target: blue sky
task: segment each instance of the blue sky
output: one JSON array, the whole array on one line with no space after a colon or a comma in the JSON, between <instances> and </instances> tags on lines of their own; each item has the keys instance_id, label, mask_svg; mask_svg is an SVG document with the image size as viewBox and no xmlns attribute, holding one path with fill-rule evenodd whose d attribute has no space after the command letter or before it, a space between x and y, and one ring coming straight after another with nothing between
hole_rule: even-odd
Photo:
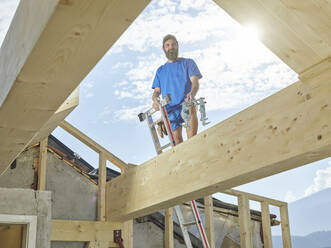
<instances>
[{"instance_id":1,"label":"blue sky","mask_svg":"<svg viewBox=\"0 0 331 248\"><path fill-rule=\"evenodd\" d=\"M289 85L297 80L297 74L255 39L259 33L258 24L248 23L244 29L211 0L154 0L144 11L100 61L81 83L80 104L70 115L67 120L123 160L130 163L139 164L155 156L155 151L146 123L140 123L136 115L151 106L151 85L156 69L166 61L161 48L163 35L171 33L177 36L180 56L194 58L203 75L198 96L207 97L207 114L212 123L209 127ZM290 202L331 186L331 159L321 161L238 187L241 190ZM58 128L52 133L93 165L97 165L97 155ZM3 40L19 0L0 0L0 43Z\"/></svg>"}]
</instances>

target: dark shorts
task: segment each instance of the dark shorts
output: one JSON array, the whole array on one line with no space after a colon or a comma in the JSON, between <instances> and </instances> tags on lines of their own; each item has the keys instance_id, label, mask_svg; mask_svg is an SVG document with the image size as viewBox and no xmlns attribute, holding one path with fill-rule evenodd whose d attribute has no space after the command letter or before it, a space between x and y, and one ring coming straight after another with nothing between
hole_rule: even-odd
<instances>
[{"instance_id":1,"label":"dark shorts","mask_svg":"<svg viewBox=\"0 0 331 248\"><path fill-rule=\"evenodd\" d=\"M170 111L169 110L168 117L171 124L172 131L174 131L179 128L184 121L181 116L181 112L182 108L180 105L179 107L174 109Z\"/></svg>"}]
</instances>

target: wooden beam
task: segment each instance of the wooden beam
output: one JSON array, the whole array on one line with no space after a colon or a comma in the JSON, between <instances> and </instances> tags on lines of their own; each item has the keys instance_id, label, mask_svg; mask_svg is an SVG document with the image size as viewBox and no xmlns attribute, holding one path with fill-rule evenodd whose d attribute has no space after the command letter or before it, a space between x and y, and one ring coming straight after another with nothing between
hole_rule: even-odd
<instances>
[{"instance_id":1,"label":"wooden beam","mask_svg":"<svg viewBox=\"0 0 331 248\"><path fill-rule=\"evenodd\" d=\"M5 99L0 109L0 175L25 148L34 136L53 115L78 85L147 5L151 0L97 0L34 0L22 0L18 11L15 16L15 20L12 24L4 45L1 49L0 64L0 73L1 77L0 84L10 89L9 94L5 93Z\"/></svg>"},{"instance_id":2,"label":"wooden beam","mask_svg":"<svg viewBox=\"0 0 331 248\"><path fill-rule=\"evenodd\" d=\"M76 138L86 145L90 147L93 150L99 153L103 153L110 162L121 169L121 171L127 171L128 169L133 167L134 166L129 166L124 162L113 154L111 153L103 147L76 128L69 123L65 121L63 121L58 125L62 128Z\"/></svg>"},{"instance_id":3,"label":"wooden beam","mask_svg":"<svg viewBox=\"0 0 331 248\"><path fill-rule=\"evenodd\" d=\"M286 202L280 201L273 199L257 195L241 191L232 189L228 189L221 192L222 193L229 194L234 196L238 196L244 194L248 197L249 200L257 201L263 203L261 202L265 202L272 205L280 207L287 203Z\"/></svg>"},{"instance_id":4,"label":"wooden beam","mask_svg":"<svg viewBox=\"0 0 331 248\"><path fill-rule=\"evenodd\" d=\"M246 195L242 195L238 196L238 212L239 216L240 236L240 247L243 248L253 248L252 236L251 231L251 223L250 212L249 201Z\"/></svg>"},{"instance_id":5,"label":"wooden beam","mask_svg":"<svg viewBox=\"0 0 331 248\"><path fill-rule=\"evenodd\" d=\"M287 204L280 207L280 210L281 224L282 234L283 248L292 248L291 238L290 231L290 227L288 213L288 206Z\"/></svg>"},{"instance_id":6,"label":"wooden beam","mask_svg":"<svg viewBox=\"0 0 331 248\"><path fill-rule=\"evenodd\" d=\"M205 227L208 240L209 244L210 244L210 248L215 248L214 235L214 225L213 206L213 199L211 195L209 196L204 197L204 201L205 211L204 209L205 215Z\"/></svg>"},{"instance_id":7,"label":"wooden beam","mask_svg":"<svg viewBox=\"0 0 331 248\"><path fill-rule=\"evenodd\" d=\"M59 1L60 0L48 0L50 1L38 0L32 1L26 0L22 0L19 4L6 36L2 44L0 51L0 66L1 70L0 77L0 107L2 106L14 84L15 80L36 44L53 13Z\"/></svg>"},{"instance_id":8,"label":"wooden beam","mask_svg":"<svg viewBox=\"0 0 331 248\"><path fill-rule=\"evenodd\" d=\"M173 208L167 208L169 209L165 209L165 248L174 248L174 238L173 221Z\"/></svg>"},{"instance_id":9,"label":"wooden beam","mask_svg":"<svg viewBox=\"0 0 331 248\"><path fill-rule=\"evenodd\" d=\"M101 152L99 155L99 160L98 179L98 220L101 221L106 221L106 210L105 203L106 193L105 191L107 171L106 168L106 158L105 154Z\"/></svg>"},{"instance_id":10,"label":"wooden beam","mask_svg":"<svg viewBox=\"0 0 331 248\"><path fill-rule=\"evenodd\" d=\"M303 2L299 0L292 0L288 1L274 0L267 1L259 0L213 0L223 9L236 20L243 25L255 25L260 33L260 40L272 51L295 71L300 73L322 60L331 55L331 30L329 25L331 17L331 3L328 1L321 1L307 0Z\"/></svg>"},{"instance_id":11,"label":"wooden beam","mask_svg":"<svg viewBox=\"0 0 331 248\"><path fill-rule=\"evenodd\" d=\"M77 87L74 91L68 98L53 115L43 126L34 136L33 139L29 142L28 146L30 146L39 142L43 139L49 136L62 121L78 106L79 102L79 87Z\"/></svg>"},{"instance_id":12,"label":"wooden beam","mask_svg":"<svg viewBox=\"0 0 331 248\"><path fill-rule=\"evenodd\" d=\"M38 167L38 190L46 190L46 180L47 162L47 154L48 138L46 138L40 142L39 162Z\"/></svg>"},{"instance_id":13,"label":"wooden beam","mask_svg":"<svg viewBox=\"0 0 331 248\"><path fill-rule=\"evenodd\" d=\"M188 201L227 189L319 160L329 157L331 153L331 70L327 70L323 74L308 80L303 83L299 81L279 92L199 134L172 149L161 154L137 167L132 169L127 173L107 183L107 211L111 220L117 220L138 217Z\"/></svg>"},{"instance_id":14,"label":"wooden beam","mask_svg":"<svg viewBox=\"0 0 331 248\"><path fill-rule=\"evenodd\" d=\"M129 220L129 221L124 222L123 227L123 243L125 248L133 248L133 220Z\"/></svg>"},{"instance_id":15,"label":"wooden beam","mask_svg":"<svg viewBox=\"0 0 331 248\"><path fill-rule=\"evenodd\" d=\"M261 203L262 221L263 240L264 247L265 248L272 248L272 242L271 225L270 216L269 205L267 202L263 202Z\"/></svg>"},{"instance_id":16,"label":"wooden beam","mask_svg":"<svg viewBox=\"0 0 331 248\"><path fill-rule=\"evenodd\" d=\"M123 223L115 222L85 221L63 220L51 220L51 241L82 241L87 242L91 241L108 242L110 241L113 242L113 230L123 230Z\"/></svg>"}]
</instances>

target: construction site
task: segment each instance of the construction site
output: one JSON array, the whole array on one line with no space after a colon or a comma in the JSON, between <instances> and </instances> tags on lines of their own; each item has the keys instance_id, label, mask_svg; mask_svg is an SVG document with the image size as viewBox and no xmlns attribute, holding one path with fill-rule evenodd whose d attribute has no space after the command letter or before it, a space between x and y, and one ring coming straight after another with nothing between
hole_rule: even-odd
<instances>
[{"instance_id":1,"label":"construction site","mask_svg":"<svg viewBox=\"0 0 331 248\"><path fill-rule=\"evenodd\" d=\"M149 112L139 114L140 122L147 121L151 131L157 156L139 165L118 157L65 119L79 104L79 84L142 12L151 0L20 0L0 52L0 248L162 248L200 247L207 248L273 248L272 226L281 226L282 248L292 248L291 235L287 202L233 189L235 187L331 157L331 2L323 0L290 1L272 0L212 0L240 24L254 21L262 31L261 42L294 71L300 79L274 94L205 130L176 146L168 121L165 106L160 103L161 115L166 125L170 143L166 147L161 145ZM87 162L67 145L51 134L58 127L94 151L98 157L98 169ZM233 196L239 204L230 204L211 197L218 192ZM261 211L251 209L250 201L258 202ZM270 207L279 207L279 216L270 212ZM118 171L107 167L107 162L117 167Z\"/></svg>"}]
</instances>

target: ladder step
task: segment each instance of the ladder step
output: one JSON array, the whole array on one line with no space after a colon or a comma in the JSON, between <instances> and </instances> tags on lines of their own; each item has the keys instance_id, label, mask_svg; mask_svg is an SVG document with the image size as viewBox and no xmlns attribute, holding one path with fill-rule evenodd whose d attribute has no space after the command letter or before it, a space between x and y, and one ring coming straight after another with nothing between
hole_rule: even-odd
<instances>
[{"instance_id":1,"label":"ladder step","mask_svg":"<svg viewBox=\"0 0 331 248\"><path fill-rule=\"evenodd\" d=\"M183 223L184 226L189 226L198 224L194 221L186 223Z\"/></svg>"},{"instance_id":2,"label":"ladder step","mask_svg":"<svg viewBox=\"0 0 331 248\"><path fill-rule=\"evenodd\" d=\"M162 150L172 145L170 144L172 143L169 143L161 147L161 151Z\"/></svg>"}]
</instances>

